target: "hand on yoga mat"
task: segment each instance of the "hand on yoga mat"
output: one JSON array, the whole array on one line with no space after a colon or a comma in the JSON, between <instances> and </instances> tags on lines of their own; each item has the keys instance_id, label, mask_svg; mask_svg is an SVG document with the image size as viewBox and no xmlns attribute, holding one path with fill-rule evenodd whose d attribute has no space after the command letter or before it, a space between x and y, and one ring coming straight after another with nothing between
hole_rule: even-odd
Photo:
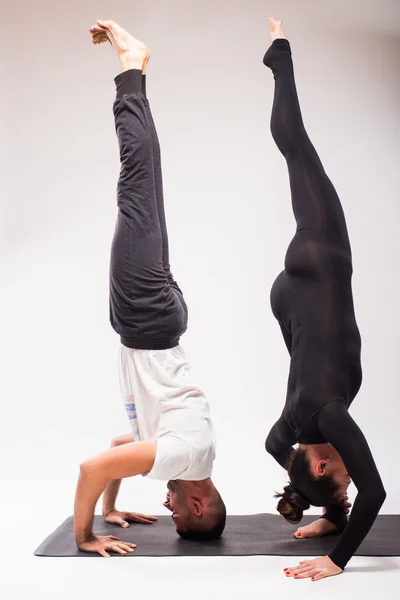
<instances>
[{"instance_id":1,"label":"hand on yoga mat","mask_svg":"<svg viewBox=\"0 0 400 600\"><path fill-rule=\"evenodd\" d=\"M284 569L285 575L288 577L292 577L296 579L309 578L313 581L315 581L323 578L340 574L342 571L328 556L324 556L312 560L302 561L295 567Z\"/></svg>"},{"instance_id":2,"label":"hand on yoga mat","mask_svg":"<svg viewBox=\"0 0 400 600\"><path fill-rule=\"evenodd\" d=\"M119 554L126 554L129 552L133 552L137 545L127 542L120 541L116 536L97 536L93 534L88 540L78 545L79 550L86 552L95 552L106 558L110 558L110 554L106 551L113 551Z\"/></svg>"},{"instance_id":3,"label":"hand on yoga mat","mask_svg":"<svg viewBox=\"0 0 400 600\"><path fill-rule=\"evenodd\" d=\"M112 510L105 515L104 518L107 523L119 525L124 528L129 527L129 522L144 524L152 524L157 521L157 517L133 512L127 512Z\"/></svg>"}]
</instances>

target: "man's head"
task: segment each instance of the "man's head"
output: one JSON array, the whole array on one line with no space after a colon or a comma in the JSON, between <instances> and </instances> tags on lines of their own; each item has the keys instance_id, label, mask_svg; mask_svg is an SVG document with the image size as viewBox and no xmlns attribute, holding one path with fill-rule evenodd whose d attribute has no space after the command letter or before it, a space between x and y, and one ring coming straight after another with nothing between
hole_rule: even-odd
<instances>
[{"instance_id":1,"label":"man's head","mask_svg":"<svg viewBox=\"0 0 400 600\"><path fill-rule=\"evenodd\" d=\"M172 518L175 524L177 533L185 539L198 540L215 540L221 536L225 527L226 517L226 507L220 495L210 479L200 481L183 481L179 480L169 481L167 498L163 505L172 512Z\"/></svg>"}]
</instances>

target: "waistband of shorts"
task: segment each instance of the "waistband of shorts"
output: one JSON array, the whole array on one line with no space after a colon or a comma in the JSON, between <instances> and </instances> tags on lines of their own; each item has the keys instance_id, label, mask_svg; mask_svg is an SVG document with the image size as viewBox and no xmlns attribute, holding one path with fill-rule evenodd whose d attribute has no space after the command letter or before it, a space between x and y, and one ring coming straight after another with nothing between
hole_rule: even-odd
<instances>
[{"instance_id":1,"label":"waistband of shorts","mask_svg":"<svg viewBox=\"0 0 400 600\"><path fill-rule=\"evenodd\" d=\"M134 337L130 337L120 336L121 344L127 348L145 350L164 350L173 348L179 344L180 337L170 338L166 339L156 338L145 338L140 336Z\"/></svg>"}]
</instances>

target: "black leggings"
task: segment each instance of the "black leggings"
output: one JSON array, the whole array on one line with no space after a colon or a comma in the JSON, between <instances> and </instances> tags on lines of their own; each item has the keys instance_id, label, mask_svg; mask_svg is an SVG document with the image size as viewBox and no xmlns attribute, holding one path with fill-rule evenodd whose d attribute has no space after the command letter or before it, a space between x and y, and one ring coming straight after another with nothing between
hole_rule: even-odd
<instances>
[{"instance_id":1,"label":"black leggings","mask_svg":"<svg viewBox=\"0 0 400 600\"><path fill-rule=\"evenodd\" d=\"M113 327L120 336L122 344L132 348L158 350L176 346L187 325L187 308L181 291L170 272L168 241L164 208L160 150L157 134L146 94L146 81L140 70L131 69L116 76L117 96L113 107L120 152L121 168L118 184L118 216L111 250L110 271L110 320Z\"/></svg>"},{"instance_id":2,"label":"black leggings","mask_svg":"<svg viewBox=\"0 0 400 600\"><path fill-rule=\"evenodd\" d=\"M337 194L321 163L304 127L295 85L290 46L288 40L276 40L266 54L264 61L272 70L275 78L275 91L271 121L271 131L277 146L286 159L289 175L293 210L297 225L295 235L288 248L285 260L285 269L277 278L271 292L272 309L281 327L288 350L292 357L292 365L288 393L299 400L299 389L309 399L317 394L319 398L314 398L313 405L340 397L349 405L359 389L361 382L360 351L360 338L355 319L351 285L352 267L351 249L343 210Z\"/></svg>"}]
</instances>

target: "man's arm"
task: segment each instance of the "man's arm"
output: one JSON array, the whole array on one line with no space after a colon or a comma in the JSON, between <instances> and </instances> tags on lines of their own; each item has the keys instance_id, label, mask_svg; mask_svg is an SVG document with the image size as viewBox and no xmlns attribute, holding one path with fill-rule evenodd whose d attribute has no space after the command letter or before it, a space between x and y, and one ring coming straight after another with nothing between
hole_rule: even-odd
<instances>
[{"instance_id":1,"label":"man's arm","mask_svg":"<svg viewBox=\"0 0 400 600\"><path fill-rule=\"evenodd\" d=\"M115 510L115 505L119 490L120 489L121 479L113 479L107 483L103 496L103 504L102 513L105 518L110 513ZM132 434L127 434L113 439L111 443L111 448L115 448L122 445L129 443L133 443L134 439Z\"/></svg>"},{"instance_id":2,"label":"man's arm","mask_svg":"<svg viewBox=\"0 0 400 600\"><path fill-rule=\"evenodd\" d=\"M103 508L102 510L104 518L107 523L119 525L125 528L129 526L129 522L132 522L144 524L153 524L157 519L155 516L133 512L118 511L115 506L121 482L121 479L113 479L107 483L103 496ZM111 443L112 448L120 446L129 443L133 443L134 439L132 434L127 434L113 439Z\"/></svg>"},{"instance_id":3,"label":"man's arm","mask_svg":"<svg viewBox=\"0 0 400 600\"><path fill-rule=\"evenodd\" d=\"M74 516L74 529L76 542L78 547L93 537L93 527L94 513L97 501L104 490L108 482L149 472L155 462L157 442L153 441L140 441L142 442L128 443L112 448L97 456L82 463L80 469L80 474L75 497Z\"/></svg>"}]
</instances>

